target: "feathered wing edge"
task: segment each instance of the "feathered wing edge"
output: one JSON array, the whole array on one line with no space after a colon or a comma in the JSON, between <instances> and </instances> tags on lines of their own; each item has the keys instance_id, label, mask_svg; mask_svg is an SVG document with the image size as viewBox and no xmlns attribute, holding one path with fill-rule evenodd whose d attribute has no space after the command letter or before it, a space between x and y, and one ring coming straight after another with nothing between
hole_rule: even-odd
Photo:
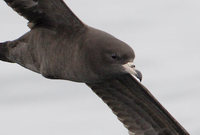
<instances>
[{"instance_id":1,"label":"feathered wing edge","mask_svg":"<svg viewBox=\"0 0 200 135\"><path fill-rule=\"evenodd\" d=\"M112 110L116 114L118 118L125 126L129 131L130 135L159 135L190 135L166 110L152 95L145 87L129 74L125 74L115 79L105 81L105 82L93 84L87 84Z\"/></svg>"},{"instance_id":2,"label":"feathered wing edge","mask_svg":"<svg viewBox=\"0 0 200 135\"><path fill-rule=\"evenodd\" d=\"M29 20L29 25L27 25L31 28L34 28L34 26L41 26L50 27L48 26L54 27L58 26L65 27L65 26L71 30L72 29L79 28L83 26L83 24L69 8L64 2L63 0L4 0L7 4L19 14Z\"/></svg>"}]
</instances>

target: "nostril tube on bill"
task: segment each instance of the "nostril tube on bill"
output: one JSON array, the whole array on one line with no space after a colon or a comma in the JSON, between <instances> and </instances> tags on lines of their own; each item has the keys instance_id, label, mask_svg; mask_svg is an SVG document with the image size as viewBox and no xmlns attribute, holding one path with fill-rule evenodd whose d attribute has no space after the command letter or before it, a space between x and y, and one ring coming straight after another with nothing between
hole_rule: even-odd
<instances>
[{"instance_id":1,"label":"nostril tube on bill","mask_svg":"<svg viewBox=\"0 0 200 135\"><path fill-rule=\"evenodd\" d=\"M132 65L129 67L134 68L135 68L135 65Z\"/></svg>"}]
</instances>

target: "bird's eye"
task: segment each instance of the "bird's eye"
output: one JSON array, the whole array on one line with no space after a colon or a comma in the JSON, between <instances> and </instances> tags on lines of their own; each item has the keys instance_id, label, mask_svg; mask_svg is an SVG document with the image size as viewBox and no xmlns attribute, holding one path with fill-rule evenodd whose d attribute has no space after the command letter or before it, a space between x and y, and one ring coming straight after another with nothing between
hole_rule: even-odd
<instances>
[{"instance_id":1,"label":"bird's eye","mask_svg":"<svg viewBox=\"0 0 200 135\"><path fill-rule=\"evenodd\" d=\"M113 54L111 55L112 59L117 60L120 58L115 54Z\"/></svg>"}]
</instances>

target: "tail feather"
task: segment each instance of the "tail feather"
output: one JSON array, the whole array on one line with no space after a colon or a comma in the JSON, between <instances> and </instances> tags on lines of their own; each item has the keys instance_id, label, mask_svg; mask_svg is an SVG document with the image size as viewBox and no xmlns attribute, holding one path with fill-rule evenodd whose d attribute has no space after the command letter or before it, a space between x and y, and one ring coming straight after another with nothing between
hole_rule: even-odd
<instances>
[{"instance_id":1,"label":"tail feather","mask_svg":"<svg viewBox=\"0 0 200 135\"><path fill-rule=\"evenodd\" d=\"M3 61L7 62L11 62L13 61L9 60L8 55L9 57L9 53L8 42L3 42L5 43L0 43L0 60Z\"/></svg>"}]
</instances>

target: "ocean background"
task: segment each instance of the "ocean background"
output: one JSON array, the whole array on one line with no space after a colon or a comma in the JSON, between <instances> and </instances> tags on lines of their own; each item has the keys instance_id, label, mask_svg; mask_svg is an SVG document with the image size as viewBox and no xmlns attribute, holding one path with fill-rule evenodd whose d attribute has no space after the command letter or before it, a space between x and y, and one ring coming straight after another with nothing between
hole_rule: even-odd
<instances>
[{"instance_id":1,"label":"ocean background","mask_svg":"<svg viewBox=\"0 0 200 135\"><path fill-rule=\"evenodd\" d=\"M128 43L135 51L136 55L135 64L139 70L143 72L143 83L161 103L188 131L192 135L200 135L200 38L200 0L108 0L64 0L68 5L83 22L93 27L103 30ZM0 62L0 135L128 135L127 131L107 106L84 84L58 80L49 80L44 78L40 75L23 68L19 65ZM2 1L0 1L0 42L16 39L29 30L25 19L17 14Z\"/></svg>"}]
</instances>

